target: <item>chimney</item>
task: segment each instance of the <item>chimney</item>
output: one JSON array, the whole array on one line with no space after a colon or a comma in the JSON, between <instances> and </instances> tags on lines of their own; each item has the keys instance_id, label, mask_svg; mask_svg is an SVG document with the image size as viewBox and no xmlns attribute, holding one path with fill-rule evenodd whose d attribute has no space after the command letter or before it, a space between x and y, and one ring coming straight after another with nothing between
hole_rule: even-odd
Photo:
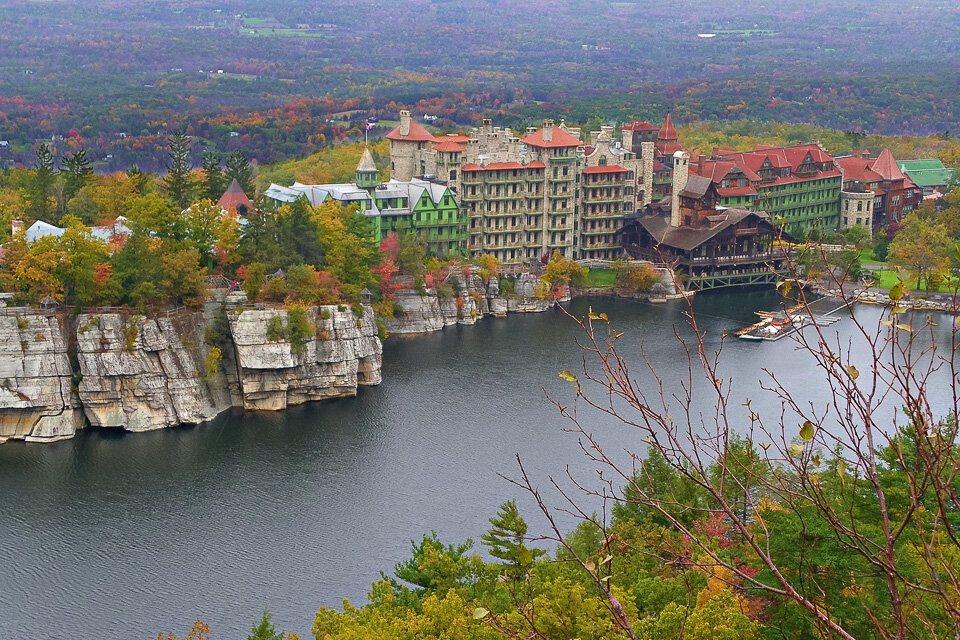
<instances>
[{"instance_id":1,"label":"chimney","mask_svg":"<svg viewBox=\"0 0 960 640\"><path fill-rule=\"evenodd\" d=\"M402 110L399 112L400 118L400 130L399 132L401 136L408 136L410 133L410 119L411 121L410 111L406 110Z\"/></svg>"},{"instance_id":2,"label":"chimney","mask_svg":"<svg viewBox=\"0 0 960 640\"><path fill-rule=\"evenodd\" d=\"M688 180L689 164L689 153L682 151L676 151L673 156L673 169L671 199L671 227L677 227L681 226L681 221L680 200L679 195L685 188Z\"/></svg>"},{"instance_id":3,"label":"chimney","mask_svg":"<svg viewBox=\"0 0 960 640\"><path fill-rule=\"evenodd\" d=\"M23 232L24 224L22 220L18 219L14 219L11 223L11 233L14 237Z\"/></svg>"},{"instance_id":4,"label":"chimney","mask_svg":"<svg viewBox=\"0 0 960 640\"><path fill-rule=\"evenodd\" d=\"M553 121L550 119L545 119L543 122L543 133L542 137L544 142L548 142L552 141L552 137Z\"/></svg>"}]
</instances>

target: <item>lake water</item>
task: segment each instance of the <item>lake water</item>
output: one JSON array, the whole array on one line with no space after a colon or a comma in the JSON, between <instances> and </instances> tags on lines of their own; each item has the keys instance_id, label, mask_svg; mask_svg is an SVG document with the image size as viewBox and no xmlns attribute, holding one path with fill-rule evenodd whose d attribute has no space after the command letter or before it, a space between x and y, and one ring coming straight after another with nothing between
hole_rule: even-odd
<instances>
[{"instance_id":1,"label":"lake water","mask_svg":"<svg viewBox=\"0 0 960 640\"><path fill-rule=\"evenodd\" d=\"M545 485L547 474L562 475L567 464L576 475L589 476L592 470L542 390L570 399L571 386L558 378L557 371L578 368L577 327L558 311L484 320L473 327L452 327L431 336L389 340L384 348L383 385L361 390L357 398L305 405L280 413L232 413L206 425L136 435L89 429L72 440L50 445L0 445L0 637L153 639L160 630L183 635L197 616L210 624L217 640L243 638L266 606L279 627L307 637L317 606L338 606L344 597L361 604L371 581L409 555L409 540L433 529L448 543L479 538L501 501L520 495L497 474L515 475L518 452L532 476ZM641 346L669 384L675 384L685 362L673 328L683 332L682 302L654 305L610 299L577 300L571 305L574 312L584 314L588 303L609 314L625 336L620 345L641 385L648 379L639 356ZM758 388L763 366L775 370L812 399L827 399L824 378L807 358L796 355L791 340L759 344L730 340L723 346L722 373L735 378L732 406L751 396L754 410L773 410L778 405ZM769 292L703 296L696 305L708 344L716 349L723 329L736 329L754 320L753 310L777 308L777 297ZM622 446L639 447L612 422L591 416L590 429ZM828 329L846 337L853 324L846 319ZM866 307L857 314L874 320L880 309ZM541 522L528 508L524 509L535 530Z\"/></svg>"}]
</instances>

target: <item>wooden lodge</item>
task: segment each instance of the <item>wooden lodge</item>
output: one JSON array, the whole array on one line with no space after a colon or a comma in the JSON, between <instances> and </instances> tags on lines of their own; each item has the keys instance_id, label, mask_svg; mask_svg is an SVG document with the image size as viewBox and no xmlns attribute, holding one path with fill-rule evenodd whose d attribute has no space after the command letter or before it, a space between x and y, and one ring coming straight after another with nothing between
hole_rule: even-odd
<instances>
[{"instance_id":1,"label":"wooden lodge","mask_svg":"<svg viewBox=\"0 0 960 640\"><path fill-rule=\"evenodd\" d=\"M632 258L673 265L674 269L683 277L688 290L703 291L722 288L772 284L787 275L784 256L781 250L773 246L780 232L771 221L768 213L736 208L717 208L718 197L716 186L707 178L691 175L677 195L649 205L636 214L626 216L621 238L624 248Z\"/></svg>"}]
</instances>

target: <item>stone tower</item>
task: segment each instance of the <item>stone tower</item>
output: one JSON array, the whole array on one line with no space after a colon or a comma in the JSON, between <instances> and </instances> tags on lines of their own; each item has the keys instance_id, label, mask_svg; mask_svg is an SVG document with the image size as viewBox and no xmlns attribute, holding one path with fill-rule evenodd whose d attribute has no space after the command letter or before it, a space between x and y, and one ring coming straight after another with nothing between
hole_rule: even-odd
<instances>
[{"instance_id":1,"label":"stone tower","mask_svg":"<svg viewBox=\"0 0 960 640\"><path fill-rule=\"evenodd\" d=\"M420 124L412 120L410 112L406 110L400 110L400 125L390 132L386 137L390 140L391 178L402 181L408 181L419 175L433 174L435 170L434 159L432 151L436 139Z\"/></svg>"},{"instance_id":2,"label":"stone tower","mask_svg":"<svg viewBox=\"0 0 960 640\"><path fill-rule=\"evenodd\" d=\"M689 164L690 154L684 151L676 151L673 155L673 179L671 193L671 226L677 227L681 226L680 193L686 188L689 170Z\"/></svg>"},{"instance_id":3,"label":"stone tower","mask_svg":"<svg viewBox=\"0 0 960 640\"><path fill-rule=\"evenodd\" d=\"M652 202L653 192L654 159L655 147L655 143L651 141L644 141L640 143L641 149L641 153L640 157L642 165L642 194L641 205L646 206Z\"/></svg>"}]
</instances>

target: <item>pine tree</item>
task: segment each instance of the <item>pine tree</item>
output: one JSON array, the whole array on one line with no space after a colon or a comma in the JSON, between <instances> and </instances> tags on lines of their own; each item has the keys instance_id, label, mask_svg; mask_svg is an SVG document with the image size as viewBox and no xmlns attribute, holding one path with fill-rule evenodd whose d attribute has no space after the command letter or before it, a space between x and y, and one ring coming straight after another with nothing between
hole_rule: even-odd
<instances>
[{"instance_id":1,"label":"pine tree","mask_svg":"<svg viewBox=\"0 0 960 640\"><path fill-rule=\"evenodd\" d=\"M147 192L148 176L142 172L136 164L132 164L126 171L126 175L131 181L138 195L145 195Z\"/></svg>"},{"instance_id":2,"label":"pine tree","mask_svg":"<svg viewBox=\"0 0 960 640\"><path fill-rule=\"evenodd\" d=\"M274 626L271 621L271 616L266 609L262 615L260 621L253 626L246 640L284 640L284 633L276 631Z\"/></svg>"},{"instance_id":3,"label":"pine tree","mask_svg":"<svg viewBox=\"0 0 960 640\"><path fill-rule=\"evenodd\" d=\"M492 528L481 536L481 543L488 547L491 556L505 561L515 569L521 569L529 565L537 558L546 552L540 549L528 548L524 543L528 527L526 521L520 516L515 500L508 500L501 505L496 516L489 519Z\"/></svg>"},{"instance_id":4,"label":"pine tree","mask_svg":"<svg viewBox=\"0 0 960 640\"><path fill-rule=\"evenodd\" d=\"M88 184L93 172L88 159L87 160L85 150L82 149L75 152L71 155L64 155L61 159L65 179L64 192L64 199L69 200L75 196L82 188Z\"/></svg>"},{"instance_id":5,"label":"pine tree","mask_svg":"<svg viewBox=\"0 0 960 640\"><path fill-rule=\"evenodd\" d=\"M31 182L28 195L31 217L48 222L53 222L54 210L49 201L57 172L53 153L46 144L41 144L36 151L36 168L34 176Z\"/></svg>"},{"instance_id":6,"label":"pine tree","mask_svg":"<svg viewBox=\"0 0 960 640\"><path fill-rule=\"evenodd\" d=\"M190 139L181 128L169 137L168 144L170 162L167 167L168 172L164 180L164 184L167 197L180 208L184 209L191 203L194 185L190 173Z\"/></svg>"},{"instance_id":7,"label":"pine tree","mask_svg":"<svg viewBox=\"0 0 960 640\"><path fill-rule=\"evenodd\" d=\"M220 165L221 159L220 154L214 151L209 150L202 153L202 167L204 176L202 184L203 197L208 199L213 202L217 202L223 194L228 184L225 178L224 173Z\"/></svg>"},{"instance_id":8,"label":"pine tree","mask_svg":"<svg viewBox=\"0 0 960 640\"><path fill-rule=\"evenodd\" d=\"M245 155L242 151L236 150L230 154L226 161L225 182L228 186L230 182L235 179L248 197L252 198L254 194L253 175L253 169Z\"/></svg>"}]
</instances>

